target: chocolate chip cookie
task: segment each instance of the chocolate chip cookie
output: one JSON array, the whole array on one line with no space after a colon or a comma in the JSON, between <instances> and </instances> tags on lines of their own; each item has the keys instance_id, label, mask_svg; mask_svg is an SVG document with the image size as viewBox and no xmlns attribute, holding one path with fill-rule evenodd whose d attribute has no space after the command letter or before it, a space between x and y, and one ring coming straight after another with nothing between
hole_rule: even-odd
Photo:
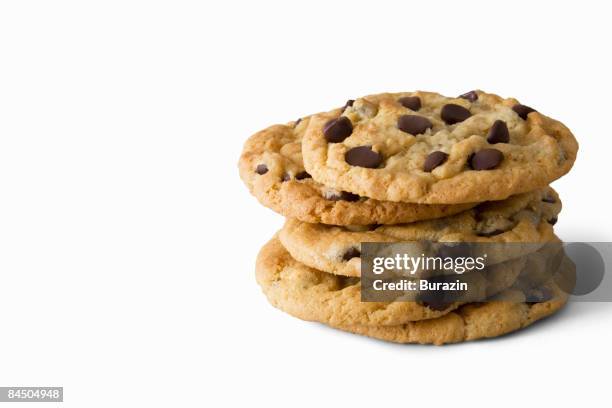
<instances>
[{"instance_id":1,"label":"chocolate chip cookie","mask_svg":"<svg viewBox=\"0 0 612 408\"><path fill-rule=\"evenodd\" d=\"M566 304L568 296L576 281L576 268L569 258L565 257L557 275L550 279L539 288L540 293L546 293L546 296L535 299L526 298L525 291L511 288L498 294L490 302L470 303L462 306L438 318L411 322L398 326L330 325L342 330L396 343L414 343L439 345L500 336L526 327L558 311Z\"/></svg>"},{"instance_id":2,"label":"chocolate chip cookie","mask_svg":"<svg viewBox=\"0 0 612 408\"><path fill-rule=\"evenodd\" d=\"M378 200L432 204L453 204L505 199L509 196L542 188L569 171L575 160L578 148L577 141L566 126L511 98L506 99L480 91L473 91L456 98L449 98L432 92L388 93L367 96L356 100L342 111L337 110L313 116L302 142L302 151L306 171L317 181L329 187Z\"/></svg>"},{"instance_id":3,"label":"chocolate chip cookie","mask_svg":"<svg viewBox=\"0 0 612 408\"><path fill-rule=\"evenodd\" d=\"M444 205L428 205L382 201L372 199L329 187L317 182L305 171L302 159L302 137L310 121L309 116L301 120L284 125L274 125L257 133L247 140L239 161L240 176L251 192L262 204L283 215L306 222L342 225L361 225L374 223L383 224L403 223L443 217L454 214L474 206L476 204ZM336 110L334 114L339 115L342 110Z\"/></svg>"},{"instance_id":4,"label":"chocolate chip cookie","mask_svg":"<svg viewBox=\"0 0 612 408\"><path fill-rule=\"evenodd\" d=\"M359 278L334 275L311 268L293 259L275 236L261 250L257 260L256 269L257 280L263 291L272 305L294 316L305 320L316 321L341 327L364 326L399 325L412 321L436 318L444 315L464 304L460 300L442 304L430 305L426 303L401 301L387 302L361 302L360 283ZM520 259L497 265L495 270L491 270L487 277L488 283L486 289L487 293L497 293L511 286L516 280L525 264L524 260Z\"/></svg>"},{"instance_id":5,"label":"chocolate chip cookie","mask_svg":"<svg viewBox=\"0 0 612 408\"><path fill-rule=\"evenodd\" d=\"M513 301L495 301L484 303L473 303L467 304L439 318L410 322L397 326L331 325L345 331L395 343L408 343L431 344L439 345L500 336L526 327L560 310L565 304L567 300L566 293L559 292L555 299L539 303L532 303ZM512 296L514 292L508 291L503 296ZM523 295L517 291L518 296Z\"/></svg>"},{"instance_id":6,"label":"chocolate chip cookie","mask_svg":"<svg viewBox=\"0 0 612 408\"><path fill-rule=\"evenodd\" d=\"M517 245L492 247L489 253L489 262L494 263L496 258L501 261L522 255L524 251L530 252L537 249L536 244L550 241L554 238L553 226L561 209L561 202L556 192L551 187L513 196L503 201L485 202L472 209L456 215L440 219L400 225L374 225L366 227L345 227L306 223L293 219L288 219L279 234L279 238L285 247L295 259L313 268L330 273L347 276L360 276L360 251L362 242L466 242L489 243L529 243L525 246ZM498 254L494 252L499 249L502 253Z\"/></svg>"}]
</instances>

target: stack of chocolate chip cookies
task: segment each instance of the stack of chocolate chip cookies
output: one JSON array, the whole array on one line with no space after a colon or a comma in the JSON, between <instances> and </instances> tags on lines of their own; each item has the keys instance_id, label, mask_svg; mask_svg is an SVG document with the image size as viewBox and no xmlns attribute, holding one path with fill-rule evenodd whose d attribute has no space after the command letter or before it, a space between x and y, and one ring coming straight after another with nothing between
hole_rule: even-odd
<instances>
[{"instance_id":1,"label":"stack of chocolate chip cookies","mask_svg":"<svg viewBox=\"0 0 612 408\"><path fill-rule=\"evenodd\" d=\"M284 226L261 250L256 265L256 278L272 305L300 319L320 322L339 329L393 342L442 344L498 336L526 326L561 309L568 296L553 279L539 282L538 291L547 295L534 303L515 287L525 268L538 269L537 259L546 243L559 242L552 230L561 209L560 198L548 184L570 171L579 147L571 132L562 124L517 101L474 90L454 99L430 92L383 93L348 101L343 107L265 129L248 138L239 161L240 176L259 202L288 218ZM514 257L507 252L487 284L487 302L472 302L459 299L443 303L420 301L363 302L361 296L361 244L365 242L424 242L531 243L529 256Z\"/></svg>"}]
</instances>

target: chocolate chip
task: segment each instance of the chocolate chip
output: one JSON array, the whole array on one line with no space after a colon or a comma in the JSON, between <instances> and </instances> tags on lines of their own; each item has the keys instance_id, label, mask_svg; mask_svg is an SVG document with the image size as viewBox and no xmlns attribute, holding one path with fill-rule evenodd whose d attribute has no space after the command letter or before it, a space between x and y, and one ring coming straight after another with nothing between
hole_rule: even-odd
<instances>
[{"instance_id":1,"label":"chocolate chip","mask_svg":"<svg viewBox=\"0 0 612 408\"><path fill-rule=\"evenodd\" d=\"M296 180L300 180L304 179L311 178L311 175L305 171L303 171L298 173L297 173L295 177Z\"/></svg>"},{"instance_id":2,"label":"chocolate chip","mask_svg":"<svg viewBox=\"0 0 612 408\"><path fill-rule=\"evenodd\" d=\"M451 305L460 297L460 292L454 292L442 289L440 290L435 290L424 290L419 292L417 300L420 304L433 310L440 311L447 309ZM436 276L432 276L426 280L430 283L448 283L455 282L458 276L446 276L438 275Z\"/></svg>"},{"instance_id":3,"label":"chocolate chip","mask_svg":"<svg viewBox=\"0 0 612 408\"><path fill-rule=\"evenodd\" d=\"M538 303L542 303L550 300L553 298L553 294L552 290L546 287L543 287L538 289L536 288L528 289L525 294L526 299L526 303L530 306Z\"/></svg>"},{"instance_id":4,"label":"chocolate chip","mask_svg":"<svg viewBox=\"0 0 612 408\"><path fill-rule=\"evenodd\" d=\"M294 127L298 127L297 126L302 120L302 118L300 118L296 120L294 124Z\"/></svg>"},{"instance_id":5,"label":"chocolate chip","mask_svg":"<svg viewBox=\"0 0 612 408\"><path fill-rule=\"evenodd\" d=\"M453 302L451 301L445 301L442 299L435 299L435 297L431 296L422 296L423 298L427 298L430 300L423 300L419 301L419 304L428 308L435 311L442 311L447 309Z\"/></svg>"},{"instance_id":6,"label":"chocolate chip","mask_svg":"<svg viewBox=\"0 0 612 408\"><path fill-rule=\"evenodd\" d=\"M471 102L473 102L477 100L478 99L478 95L476 91L470 91L468 92L463 94L458 97L464 99L465 99Z\"/></svg>"},{"instance_id":7,"label":"chocolate chip","mask_svg":"<svg viewBox=\"0 0 612 408\"><path fill-rule=\"evenodd\" d=\"M335 275L335 276L334 280L337 282L337 286L339 290L352 286L359 285L360 283L360 278L358 277L352 277L339 275Z\"/></svg>"},{"instance_id":8,"label":"chocolate chip","mask_svg":"<svg viewBox=\"0 0 612 408\"><path fill-rule=\"evenodd\" d=\"M557 217L554 217L548 220L548 222L549 224L554 225L557 223L558 219Z\"/></svg>"},{"instance_id":9,"label":"chocolate chip","mask_svg":"<svg viewBox=\"0 0 612 408\"><path fill-rule=\"evenodd\" d=\"M519 104L515 104L512 108L522 119L526 120L529 113L533 112L537 111L528 106Z\"/></svg>"},{"instance_id":10,"label":"chocolate chip","mask_svg":"<svg viewBox=\"0 0 612 408\"><path fill-rule=\"evenodd\" d=\"M542 201L546 203L552 203L550 204L556 203L556 199L554 197L548 196L544 196L546 197L542 198Z\"/></svg>"},{"instance_id":11,"label":"chocolate chip","mask_svg":"<svg viewBox=\"0 0 612 408\"><path fill-rule=\"evenodd\" d=\"M425 160L423 170L426 172L430 172L434 169L442 164L447 160L449 155L443 152L439 151L434 151L427 156Z\"/></svg>"},{"instance_id":12,"label":"chocolate chip","mask_svg":"<svg viewBox=\"0 0 612 408\"><path fill-rule=\"evenodd\" d=\"M499 165L502 161L504 157L502 152L496 149L489 149L483 149L471 155L469 159L468 159L470 167L475 170L488 170L493 169Z\"/></svg>"},{"instance_id":13,"label":"chocolate chip","mask_svg":"<svg viewBox=\"0 0 612 408\"><path fill-rule=\"evenodd\" d=\"M399 103L403 106L414 111L418 111L421 107L421 101L419 97L417 96L406 96L408 97L403 97L398 100Z\"/></svg>"},{"instance_id":14,"label":"chocolate chip","mask_svg":"<svg viewBox=\"0 0 612 408\"><path fill-rule=\"evenodd\" d=\"M264 164L259 164L256 168L256 173L260 175L262 175L268 172L268 169L266 165Z\"/></svg>"},{"instance_id":15,"label":"chocolate chip","mask_svg":"<svg viewBox=\"0 0 612 408\"><path fill-rule=\"evenodd\" d=\"M349 118L343 116L329 121L325 124L323 130L326 140L330 143L338 143L344 141L347 137L351 135L353 128L352 124Z\"/></svg>"},{"instance_id":16,"label":"chocolate chip","mask_svg":"<svg viewBox=\"0 0 612 408\"><path fill-rule=\"evenodd\" d=\"M343 201L354 202L359 200L360 196L359 195L344 191L343 191L338 194L339 193L334 193L325 197L327 199L331 201L337 201L341 200Z\"/></svg>"},{"instance_id":17,"label":"chocolate chip","mask_svg":"<svg viewBox=\"0 0 612 408\"><path fill-rule=\"evenodd\" d=\"M355 248L349 248L343 255L342 259L344 260L342 261L347 261L353 258L360 257L361 254L359 250Z\"/></svg>"},{"instance_id":18,"label":"chocolate chip","mask_svg":"<svg viewBox=\"0 0 612 408\"><path fill-rule=\"evenodd\" d=\"M295 175L295 179L297 180L301 180L309 178L311 178L311 175L305 171L301 171ZM291 177L289 173L285 172L283 174L281 179L283 182L291 180Z\"/></svg>"},{"instance_id":19,"label":"chocolate chip","mask_svg":"<svg viewBox=\"0 0 612 408\"><path fill-rule=\"evenodd\" d=\"M368 227L368 231L373 231L375 230L383 224L370 224Z\"/></svg>"},{"instance_id":20,"label":"chocolate chip","mask_svg":"<svg viewBox=\"0 0 612 408\"><path fill-rule=\"evenodd\" d=\"M358 146L347 151L345 155L345 160L348 164L361 167L368 168L377 168L381 164L383 159L382 155L378 153L373 151L370 146Z\"/></svg>"},{"instance_id":21,"label":"chocolate chip","mask_svg":"<svg viewBox=\"0 0 612 408\"><path fill-rule=\"evenodd\" d=\"M360 196L356 194L344 191L342 191L340 195L340 200L352 202L358 201L360 198Z\"/></svg>"},{"instance_id":22,"label":"chocolate chip","mask_svg":"<svg viewBox=\"0 0 612 408\"><path fill-rule=\"evenodd\" d=\"M482 237L492 237L504 233L505 231L497 229L489 232L483 232L477 233L477 236Z\"/></svg>"},{"instance_id":23,"label":"chocolate chip","mask_svg":"<svg viewBox=\"0 0 612 408\"><path fill-rule=\"evenodd\" d=\"M446 124L450 125L461 122L472 116L469 110L459 105L455 104L447 104L442 108L441 113L441 117Z\"/></svg>"},{"instance_id":24,"label":"chocolate chip","mask_svg":"<svg viewBox=\"0 0 612 408\"><path fill-rule=\"evenodd\" d=\"M482 221L483 217L482 213L487 210L488 202L482 202L473 208L473 212L475 220L479 222L480 221Z\"/></svg>"},{"instance_id":25,"label":"chocolate chip","mask_svg":"<svg viewBox=\"0 0 612 408\"><path fill-rule=\"evenodd\" d=\"M399 129L407 133L414 135L422 134L428 129L432 128L433 124L426 118L421 116L415 115L403 115L398 118L397 125Z\"/></svg>"},{"instance_id":26,"label":"chocolate chip","mask_svg":"<svg viewBox=\"0 0 612 408\"><path fill-rule=\"evenodd\" d=\"M487 141L492 144L499 143L509 143L509 132L507 126L505 122L501 120L496 120L490 129L487 137Z\"/></svg>"},{"instance_id":27,"label":"chocolate chip","mask_svg":"<svg viewBox=\"0 0 612 408\"><path fill-rule=\"evenodd\" d=\"M345 201L354 202L359 200L360 196L359 195L344 191L343 191L338 194L335 193L325 198L329 199L327 200L336 201L340 200Z\"/></svg>"},{"instance_id":28,"label":"chocolate chip","mask_svg":"<svg viewBox=\"0 0 612 408\"><path fill-rule=\"evenodd\" d=\"M355 100L349 99L342 108L341 112L343 113L347 108L353 106Z\"/></svg>"}]
</instances>

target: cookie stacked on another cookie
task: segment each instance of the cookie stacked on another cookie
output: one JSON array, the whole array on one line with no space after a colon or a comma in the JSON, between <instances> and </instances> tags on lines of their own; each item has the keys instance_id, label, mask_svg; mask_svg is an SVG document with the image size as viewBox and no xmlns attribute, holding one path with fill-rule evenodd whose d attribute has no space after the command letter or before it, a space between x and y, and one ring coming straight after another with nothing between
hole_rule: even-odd
<instances>
[{"instance_id":1,"label":"cookie stacked on another cookie","mask_svg":"<svg viewBox=\"0 0 612 408\"><path fill-rule=\"evenodd\" d=\"M578 145L570 131L561 123L545 116L513 99L504 99L496 95L475 91L458 98L450 98L427 92L380 94L357 99L339 115L337 110L314 116L303 139L302 147L305 169L317 180L326 185L379 200L432 204L453 204L506 199L511 195L542 188L569 171L575 160Z\"/></svg>"},{"instance_id":2,"label":"cookie stacked on another cookie","mask_svg":"<svg viewBox=\"0 0 612 408\"><path fill-rule=\"evenodd\" d=\"M338 225L394 224L443 217L457 213L477 205L472 203L455 205L424 205L405 202L381 201L357 195L345 190L333 188L315 181L305 169L302 154L302 141L312 117L306 117L297 121L284 125L274 125L255 134L246 141L239 163L240 176L254 196L265 206L289 218L295 218L305 222ZM336 109L334 114L339 115L343 109Z\"/></svg>"},{"instance_id":3,"label":"cookie stacked on another cookie","mask_svg":"<svg viewBox=\"0 0 612 408\"><path fill-rule=\"evenodd\" d=\"M552 229L561 208L560 199L548 184L569 171L576 157L577 144L571 132L560 123L512 100L475 90L455 99L428 92L382 94L363 97L329 112L309 116L285 125L274 125L253 135L245 144L239 163L241 179L262 204L287 217L286 226L261 250L256 266L258 282L273 305L299 318L321 322L339 329L397 342L441 344L501 335L525 326L556 311L564 304L566 296L554 280L542 282L540 289L549 295L539 303L529 302L515 286L527 264L545 256L537 249L556 239ZM360 289L361 242L420 242L528 242L533 253L509 256L493 266L487 279L472 274L466 277L492 301L475 304L460 300L441 304L423 301L361 302ZM562 269L572 274L572 265L566 262Z\"/></svg>"}]
</instances>

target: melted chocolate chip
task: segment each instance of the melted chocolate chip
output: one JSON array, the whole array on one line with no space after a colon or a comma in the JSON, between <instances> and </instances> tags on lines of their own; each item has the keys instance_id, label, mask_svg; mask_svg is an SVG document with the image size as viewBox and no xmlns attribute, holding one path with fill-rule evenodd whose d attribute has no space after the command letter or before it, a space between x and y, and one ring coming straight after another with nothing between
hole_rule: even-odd
<instances>
[{"instance_id":1,"label":"melted chocolate chip","mask_svg":"<svg viewBox=\"0 0 612 408\"><path fill-rule=\"evenodd\" d=\"M537 111L528 106L519 104L515 104L512 108L522 119L526 120L529 113L533 112Z\"/></svg>"},{"instance_id":2,"label":"melted chocolate chip","mask_svg":"<svg viewBox=\"0 0 612 408\"><path fill-rule=\"evenodd\" d=\"M487 136L487 141L492 144L501 143L509 143L509 132L507 126L505 122L501 120L496 120L491 127Z\"/></svg>"},{"instance_id":3,"label":"melted chocolate chip","mask_svg":"<svg viewBox=\"0 0 612 408\"><path fill-rule=\"evenodd\" d=\"M294 127L298 127L297 126L302 120L302 118L300 118L296 120L294 124Z\"/></svg>"},{"instance_id":4,"label":"melted chocolate chip","mask_svg":"<svg viewBox=\"0 0 612 408\"><path fill-rule=\"evenodd\" d=\"M464 99L465 99L471 102L473 102L477 100L478 99L478 95L476 91L470 91L468 92L463 94L458 97Z\"/></svg>"},{"instance_id":5,"label":"melted chocolate chip","mask_svg":"<svg viewBox=\"0 0 612 408\"><path fill-rule=\"evenodd\" d=\"M344 141L347 137L351 135L353 128L352 124L349 118L342 116L341 117L328 121L323 128L323 132L326 139L329 143L338 143Z\"/></svg>"},{"instance_id":6,"label":"melted chocolate chip","mask_svg":"<svg viewBox=\"0 0 612 408\"><path fill-rule=\"evenodd\" d=\"M471 168L475 170L488 170L496 168L502 161L504 157L502 152L498 150L489 148L487 149L483 149L471 155L468 161Z\"/></svg>"},{"instance_id":7,"label":"melted chocolate chip","mask_svg":"<svg viewBox=\"0 0 612 408\"><path fill-rule=\"evenodd\" d=\"M542 198L542 201L546 203L550 203L551 204L556 203L556 199L554 197L548 196L544 196L546 197Z\"/></svg>"},{"instance_id":8,"label":"melted chocolate chip","mask_svg":"<svg viewBox=\"0 0 612 408\"><path fill-rule=\"evenodd\" d=\"M419 292L418 299L420 304L433 310L440 311L447 309L451 305L459 298L460 294L457 292L442 290L426 290ZM438 275L436 276L432 276L426 280L430 283L447 283L454 282L457 277L455 276L446 276Z\"/></svg>"},{"instance_id":9,"label":"melted chocolate chip","mask_svg":"<svg viewBox=\"0 0 612 408\"><path fill-rule=\"evenodd\" d=\"M343 201L354 202L359 200L360 196L359 195L344 191L340 192L342 193L336 194L331 194L325 198L331 201L337 201L341 200Z\"/></svg>"},{"instance_id":10,"label":"melted chocolate chip","mask_svg":"<svg viewBox=\"0 0 612 408\"><path fill-rule=\"evenodd\" d=\"M266 165L264 164L259 164L256 168L255 172L260 175L262 175L268 172L268 169Z\"/></svg>"},{"instance_id":11,"label":"melted chocolate chip","mask_svg":"<svg viewBox=\"0 0 612 408\"><path fill-rule=\"evenodd\" d=\"M370 146L358 146L347 151L345 155L345 161L349 164L353 166L357 166L367 168L377 168L381 164L383 159L382 155L378 153L373 151Z\"/></svg>"},{"instance_id":12,"label":"melted chocolate chip","mask_svg":"<svg viewBox=\"0 0 612 408\"><path fill-rule=\"evenodd\" d=\"M444 163L448 158L448 154L441 151L434 151L427 156L425 160L423 170L426 172L430 172L437 167Z\"/></svg>"},{"instance_id":13,"label":"melted chocolate chip","mask_svg":"<svg viewBox=\"0 0 612 408\"><path fill-rule=\"evenodd\" d=\"M399 103L403 106L414 111L417 111L422 107L421 100L418 96L406 96L408 97L403 97L398 100Z\"/></svg>"},{"instance_id":14,"label":"melted chocolate chip","mask_svg":"<svg viewBox=\"0 0 612 408\"><path fill-rule=\"evenodd\" d=\"M482 213L486 210L488 202L484 202L479 204L472 209L473 211L474 217L477 222L482 221L483 218Z\"/></svg>"},{"instance_id":15,"label":"melted chocolate chip","mask_svg":"<svg viewBox=\"0 0 612 408\"><path fill-rule=\"evenodd\" d=\"M340 195L340 200L351 202L354 202L359 200L360 198L360 196L356 194L350 192L342 191Z\"/></svg>"},{"instance_id":16,"label":"melted chocolate chip","mask_svg":"<svg viewBox=\"0 0 612 408\"><path fill-rule=\"evenodd\" d=\"M557 223L558 219L557 217L554 217L548 220L548 222L549 224L554 225Z\"/></svg>"},{"instance_id":17,"label":"melted chocolate chip","mask_svg":"<svg viewBox=\"0 0 612 408\"><path fill-rule=\"evenodd\" d=\"M447 104L442 108L441 113L441 117L446 124L450 125L455 124L461 122L472 116L469 110L459 105L455 104Z\"/></svg>"},{"instance_id":18,"label":"melted chocolate chip","mask_svg":"<svg viewBox=\"0 0 612 408\"><path fill-rule=\"evenodd\" d=\"M426 118L421 116L415 115L403 115L398 118L397 125L399 129L407 133L414 135L422 134L428 129L432 128L433 124Z\"/></svg>"},{"instance_id":19,"label":"melted chocolate chip","mask_svg":"<svg viewBox=\"0 0 612 408\"><path fill-rule=\"evenodd\" d=\"M477 236L482 237L492 237L503 233L506 231L495 229L497 230L495 230L488 232L483 232L477 233Z\"/></svg>"},{"instance_id":20,"label":"melted chocolate chip","mask_svg":"<svg viewBox=\"0 0 612 408\"><path fill-rule=\"evenodd\" d=\"M419 301L420 304L432 310L437 311L442 311L447 309L453 302L449 301L445 301L442 299L436 299L432 296L421 296L424 298L428 298L428 300L423 300Z\"/></svg>"},{"instance_id":21,"label":"melted chocolate chip","mask_svg":"<svg viewBox=\"0 0 612 408\"><path fill-rule=\"evenodd\" d=\"M548 287L543 287L538 289L533 288L526 291L525 295L526 299L526 303L530 306L539 303L545 302L551 300L553 297L553 293Z\"/></svg>"},{"instance_id":22,"label":"melted chocolate chip","mask_svg":"<svg viewBox=\"0 0 612 408\"><path fill-rule=\"evenodd\" d=\"M303 172L300 172L295 175L295 179L297 180L301 180L309 178L311 178L311 175L305 171L301 171Z\"/></svg>"},{"instance_id":23,"label":"melted chocolate chip","mask_svg":"<svg viewBox=\"0 0 612 408\"><path fill-rule=\"evenodd\" d=\"M281 181L284 182L289 181L291 178L290 174L286 172L282 174Z\"/></svg>"},{"instance_id":24,"label":"melted chocolate chip","mask_svg":"<svg viewBox=\"0 0 612 408\"><path fill-rule=\"evenodd\" d=\"M338 275L334 276L338 284L338 289L343 289L352 286L359 285L360 283L360 278L358 277L353 277Z\"/></svg>"},{"instance_id":25,"label":"melted chocolate chip","mask_svg":"<svg viewBox=\"0 0 612 408\"><path fill-rule=\"evenodd\" d=\"M344 113L348 107L352 107L355 101L356 100L349 99L342 108L341 112Z\"/></svg>"},{"instance_id":26,"label":"melted chocolate chip","mask_svg":"<svg viewBox=\"0 0 612 408\"><path fill-rule=\"evenodd\" d=\"M355 248L349 248L343 255L342 259L344 260L342 261L347 261L353 258L360 257L361 254L359 250Z\"/></svg>"}]
</instances>

